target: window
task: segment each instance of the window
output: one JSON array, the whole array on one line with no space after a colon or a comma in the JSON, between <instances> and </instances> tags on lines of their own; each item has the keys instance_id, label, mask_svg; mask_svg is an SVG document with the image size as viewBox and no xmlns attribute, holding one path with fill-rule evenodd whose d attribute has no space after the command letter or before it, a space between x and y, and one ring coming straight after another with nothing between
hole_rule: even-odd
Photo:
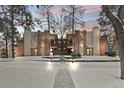
<instances>
[{"instance_id":1,"label":"window","mask_svg":"<svg viewBox=\"0 0 124 93\"><path fill-rule=\"evenodd\" d=\"M90 50L91 49L87 48L87 55L90 55Z\"/></svg>"},{"instance_id":2,"label":"window","mask_svg":"<svg viewBox=\"0 0 124 93\"><path fill-rule=\"evenodd\" d=\"M87 48L87 55L93 55L93 48Z\"/></svg>"}]
</instances>

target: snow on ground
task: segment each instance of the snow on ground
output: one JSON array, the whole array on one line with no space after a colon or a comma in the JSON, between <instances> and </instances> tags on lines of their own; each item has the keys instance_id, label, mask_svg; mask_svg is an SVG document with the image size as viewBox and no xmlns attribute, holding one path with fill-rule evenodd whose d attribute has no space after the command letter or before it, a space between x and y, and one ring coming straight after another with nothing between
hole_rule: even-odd
<instances>
[{"instance_id":1,"label":"snow on ground","mask_svg":"<svg viewBox=\"0 0 124 93\"><path fill-rule=\"evenodd\" d=\"M51 88L56 86L61 87L65 87L63 86L70 87L72 87L71 83L72 85L73 83L73 87L82 88L86 87L89 88L94 88L101 87L99 88L110 87L114 88L117 87L124 87L124 80L121 80L120 77L120 63L118 62L73 62L75 63L67 62L47 62L33 61L33 60L39 58L37 57L28 57L24 58L17 58L13 61L9 61L9 60L5 62L0 61L0 87L25 87L32 87L36 88L38 87L45 88L43 87Z\"/></svg>"}]
</instances>

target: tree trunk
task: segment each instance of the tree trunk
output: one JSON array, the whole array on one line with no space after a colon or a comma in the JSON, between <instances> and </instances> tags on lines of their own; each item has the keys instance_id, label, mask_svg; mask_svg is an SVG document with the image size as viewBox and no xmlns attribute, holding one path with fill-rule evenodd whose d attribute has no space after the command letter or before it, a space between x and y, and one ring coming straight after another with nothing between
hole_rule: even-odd
<instances>
[{"instance_id":1,"label":"tree trunk","mask_svg":"<svg viewBox=\"0 0 124 93\"><path fill-rule=\"evenodd\" d=\"M12 36L11 40L12 44L12 58L15 58L14 47L14 35L13 37L14 33L14 30L12 30Z\"/></svg>"},{"instance_id":2,"label":"tree trunk","mask_svg":"<svg viewBox=\"0 0 124 93\"><path fill-rule=\"evenodd\" d=\"M123 25L118 18L114 16L107 5L103 5L102 8L102 9L105 14L107 18L109 18L113 25L116 35L116 39L118 40L119 48L120 61L121 69L121 79L124 79L124 32Z\"/></svg>"},{"instance_id":3,"label":"tree trunk","mask_svg":"<svg viewBox=\"0 0 124 93\"><path fill-rule=\"evenodd\" d=\"M47 7L47 16L48 28L48 33L50 37L50 13L48 8L48 4ZM50 54L50 50L51 46L50 45L51 45L49 41L49 54ZM49 38L49 40L50 40L50 39Z\"/></svg>"},{"instance_id":4,"label":"tree trunk","mask_svg":"<svg viewBox=\"0 0 124 93\"><path fill-rule=\"evenodd\" d=\"M8 59L8 41L7 34L5 38L6 46L6 56Z\"/></svg>"},{"instance_id":5,"label":"tree trunk","mask_svg":"<svg viewBox=\"0 0 124 93\"><path fill-rule=\"evenodd\" d=\"M48 28L49 34L50 32L50 16L48 6L47 4L47 16Z\"/></svg>"},{"instance_id":6,"label":"tree trunk","mask_svg":"<svg viewBox=\"0 0 124 93\"><path fill-rule=\"evenodd\" d=\"M11 30L12 36L11 37L12 49L12 58L15 58L14 47L14 22L13 24L14 17L13 12L14 14L13 10L13 6L11 6Z\"/></svg>"},{"instance_id":7,"label":"tree trunk","mask_svg":"<svg viewBox=\"0 0 124 93\"><path fill-rule=\"evenodd\" d=\"M76 43L75 39L75 25L74 27L75 23L75 6L73 4L72 8L73 12L72 10L72 32L74 36L74 37L71 38L74 38L74 54L75 52L75 41Z\"/></svg>"},{"instance_id":8,"label":"tree trunk","mask_svg":"<svg viewBox=\"0 0 124 93\"><path fill-rule=\"evenodd\" d=\"M75 32L74 23L75 19L74 21L75 13L75 9L73 8L75 8L73 4L72 9L73 9L72 14L72 29L73 35Z\"/></svg>"},{"instance_id":9,"label":"tree trunk","mask_svg":"<svg viewBox=\"0 0 124 93\"><path fill-rule=\"evenodd\" d=\"M119 50L120 54L119 52L120 56L120 60L121 70L121 79L124 79L124 37L121 37L119 43Z\"/></svg>"}]
</instances>

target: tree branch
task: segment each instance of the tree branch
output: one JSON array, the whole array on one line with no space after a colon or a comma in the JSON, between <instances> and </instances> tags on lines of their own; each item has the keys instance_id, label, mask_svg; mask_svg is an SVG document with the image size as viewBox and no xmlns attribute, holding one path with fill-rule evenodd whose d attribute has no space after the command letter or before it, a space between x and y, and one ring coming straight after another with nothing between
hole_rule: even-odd
<instances>
[{"instance_id":1,"label":"tree branch","mask_svg":"<svg viewBox=\"0 0 124 93\"><path fill-rule=\"evenodd\" d=\"M114 16L107 5L103 5L102 8L102 10L105 14L107 18L109 18L112 23L114 27L117 38L119 41L119 35L121 35L121 31L123 31L123 27L121 22L120 24L120 20Z\"/></svg>"},{"instance_id":2,"label":"tree branch","mask_svg":"<svg viewBox=\"0 0 124 93\"><path fill-rule=\"evenodd\" d=\"M124 12L124 6L122 5L121 5L118 11L118 16L120 19L123 24Z\"/></svg>"}]
</instances>

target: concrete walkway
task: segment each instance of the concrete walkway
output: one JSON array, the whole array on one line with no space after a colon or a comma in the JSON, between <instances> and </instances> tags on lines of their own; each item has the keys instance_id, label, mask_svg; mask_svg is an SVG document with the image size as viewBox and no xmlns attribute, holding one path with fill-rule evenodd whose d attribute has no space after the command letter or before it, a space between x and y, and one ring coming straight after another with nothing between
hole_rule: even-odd
<instances>
[{"instance_id":1,"label":"concrete walkway","mask_svg":"<svg viewBox=\"0 0 124 93\"><path fill-rule=\"evenodd\" d=\"M116 62L120 61L120 58L119 57L115 57L103 56L83 56L80 58L74 59L75 62Z\"/></svg>"},{"instance_id":2,"label":"concrete walkway","mask_svg":"<svg viewBox=\"0 0 124 93\"><path fill-rule=\"evenodd\" d=\"M67 62L47 62L33 61L29 61L25 59L21 60L18 59L18 61L6 62L0 62L0 87L5 88L115 88L117 87L122 88L120 87L124 88L124 80L121 80L120 77L120 63L118 62L73 62L75 63Z\"/></svg>"},{"instance_id":3,"label":"concrete walkway","mask_svg":"<svg viewBox=\"0 0 124 93\"><path fill-rule=\"evenodd\" d=\"M59 69L56 75L54 83L53 88L75 88L75 86L71 76L68 70L69 69L64 68L60 68L62 69ZM64 76L64 77L63 78L63 76Z\"/></svg>"},{"instance_id":4,"label":"concrete walkway","mask_svg":"<svg viewBox=\"0 0 124 93\"><path fill-rule=\"evenodd\" d=\"M50 61L55 62L60 62L60 56L25 56L23 57L17 57L14 59L7 59L3 58L5 59L0 58L0 61L8 61L6 60L10 61L8 60L12 61L14 60L17 61L23 60L26 61L35 61L46 62ZM83 56L80 58L73 59L74 62L116 62L120 61L120 58L119 57L115 57L103 56ZM71 59L66 59L65 57L65 62L72 62L72 59L70 58ZM66 57L72 57L70 56L64 56ZM51 59L52 57L52 61Z\"/></svg>"},{"instance_id":5,"label":"concrete walkway","mask_svg":"<svg viewBox=\"0 0 124 93\"><path fill-rule=\"evenodd\" d=\"M81 56L81 58L72 59L71 56L65 56L65 62L73 62L71 61L78 62L116 62L120 61L120 58L119 57L115 57L103 56ZM50 57L51 59L52 57L52 62L60 62L60 58L57 56L53 56L49 57L51 56L44 57L43 55L42 59L37 59L34 61L51 61ZM47 57L48 57L48 58L47 59ZM58 57L58 58L57 59L57 57ZM69 57L70 57L70 58L69 59Z\"/></svg>"}]
</instances>

